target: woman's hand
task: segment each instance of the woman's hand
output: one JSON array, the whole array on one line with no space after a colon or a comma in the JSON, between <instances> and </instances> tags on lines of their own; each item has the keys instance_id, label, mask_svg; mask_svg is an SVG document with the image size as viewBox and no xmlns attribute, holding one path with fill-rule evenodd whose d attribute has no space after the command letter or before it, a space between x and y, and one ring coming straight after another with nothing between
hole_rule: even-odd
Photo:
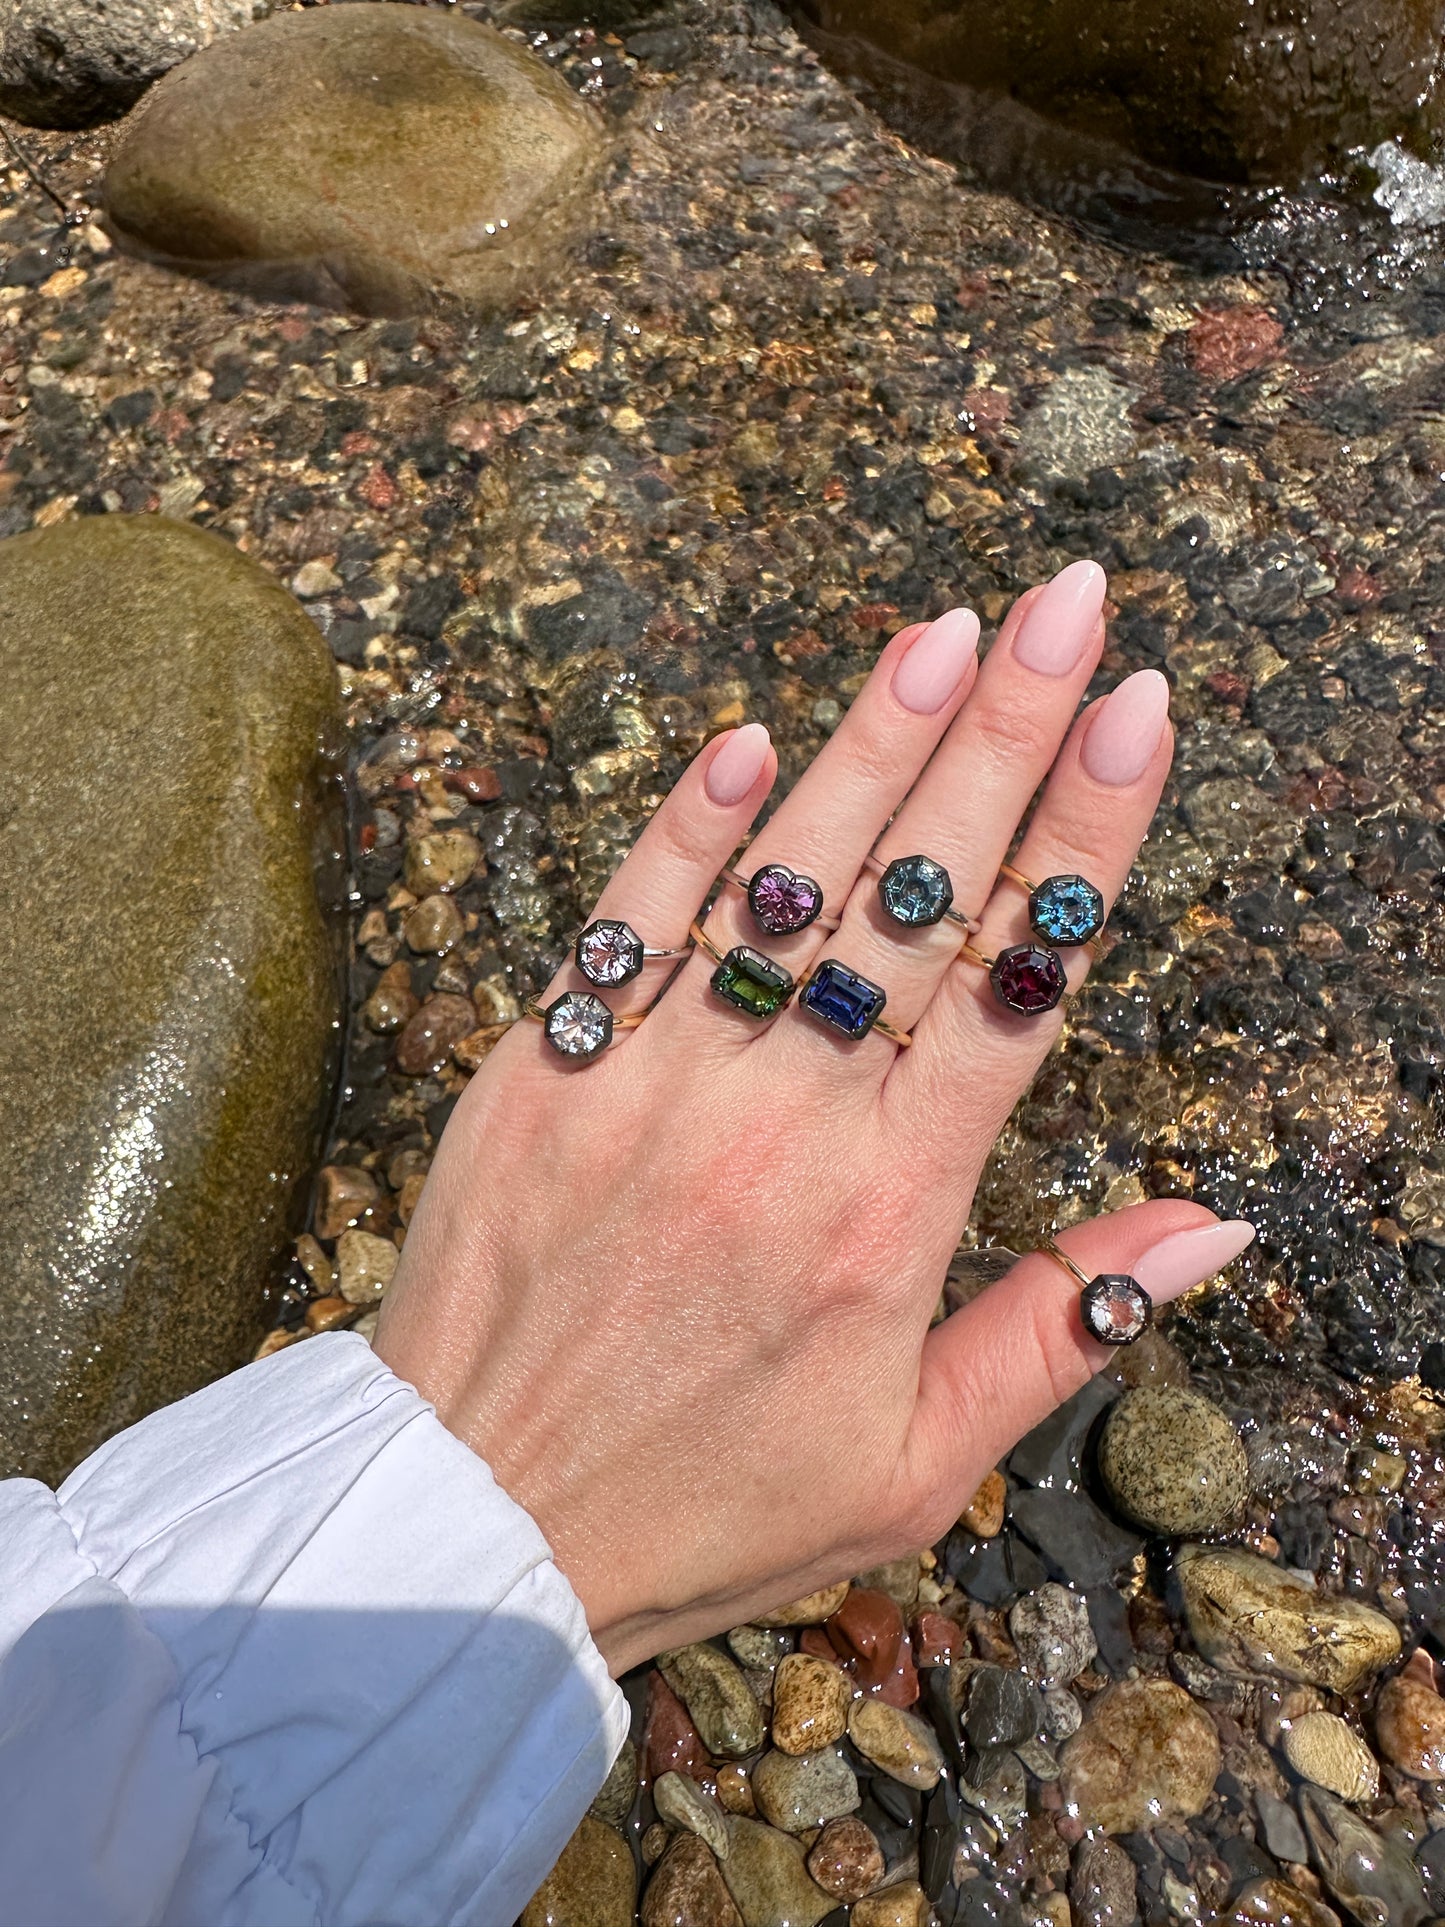
<instances>
[{"instance_id":1,"label":"woman's hand","mask_svg":"<svg viewBox=\"0 0 1445 1927\"><path fill-rule=\"evenodd\" d=\"M817 956L837 957L887 990L887 1020L914 1036L906 1050L876 1032L850 1043L791 1006L765 1026L718 1001L699 949L648 1017L586 1069L569 1069L532 1022L516 1026L470 1084L445 1134L381 1319L375 1344L543 1527L615 1671L928 1542L946 1530L995 1460L1108 1358L1081 1327L1076 1283L1038 1255L932 1331L929 1322L993 1140L1059 1031L1060 1013L1029 1019L1003 1011L952 922L909 931L885 917L865 857L928 854L949 869L957 907L984 920L975 944L987 955L1028 936L1025 893L997 876L1036 790L1045 787L1015 860L1032 879L1078 871L1113 898L1156 807L1172 751L1165 678L1144 670L1073 720L1103 647L1103 571L1078 562L1015 606L981 669L976 618L961 610L895 636L841 726L748 851L746 869L777 861L816 878L842 928L763 937L738 890L724 889L705 926L719 950L744 942L800 975ZM650 824L596 906L657 946L676 946L772 787L777 764L764 729L753 724L707 745ZM1156 1202L1074 1228L1063 1241L1085 1271L1130 1271L1161 1302L1217 1271L1252 1235L1187 1202ZM643 1009L671 966L658 961L610 1001L617 1012ZM1073 986L1086 975L1087 951L1065 952ZM569 966L548 994L587 986Z\"/></svg>"}]
</instances>

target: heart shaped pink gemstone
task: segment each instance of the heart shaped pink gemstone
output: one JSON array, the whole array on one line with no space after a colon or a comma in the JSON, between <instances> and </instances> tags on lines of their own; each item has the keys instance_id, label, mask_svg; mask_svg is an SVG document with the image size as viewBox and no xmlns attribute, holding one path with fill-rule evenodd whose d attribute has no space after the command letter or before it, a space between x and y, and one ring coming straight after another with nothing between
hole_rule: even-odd
<instances>
[{"instance_id":1,"label":"heart shaped pink gemstone","mask_svg":"<svg viewBox=\"0 0 1445 1927\"><path fill-rule=\"evenodd\" d=\"M817 917L822 907L822 891L816 880L795 873L782 864L763 866L752 878L748 892L750 907L760 926L771 935L785 935L803 929Z\"/></svg>"}]
</instances>

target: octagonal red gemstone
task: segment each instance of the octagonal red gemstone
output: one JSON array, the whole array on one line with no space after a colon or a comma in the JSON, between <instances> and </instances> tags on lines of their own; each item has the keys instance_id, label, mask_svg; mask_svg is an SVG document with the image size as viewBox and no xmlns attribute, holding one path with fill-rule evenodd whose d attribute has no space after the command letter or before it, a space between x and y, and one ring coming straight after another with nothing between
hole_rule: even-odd
<instances>
[{"instance_id":1,"label":"octagonal red gemstone","mask_svg":"<svg viewBox=\"0 0 1445 1927\"><path fill-rule=\"evenodd\" d=\"M996 958L990 973L994 989L1001 1002L1009 1009L1025 1015L1042 1014L1056 1007L1068 986L1062 961L1054 951L1038 944L1022 944L1007 948Z\"/></svg>"}]
</instances>

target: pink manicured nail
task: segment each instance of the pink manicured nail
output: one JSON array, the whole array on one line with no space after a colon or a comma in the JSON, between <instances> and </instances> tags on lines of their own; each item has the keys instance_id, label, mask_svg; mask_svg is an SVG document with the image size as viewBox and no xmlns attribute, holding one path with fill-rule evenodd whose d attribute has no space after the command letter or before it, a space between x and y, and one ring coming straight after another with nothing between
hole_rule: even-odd
<instances>
[{"instance_id":1,"label":"pink manicured nail","mask_svg":"<svg viewBox=\"0 0 1445 1927\"><path fill-rule=\"evenodd\" d=\"M1095 708L1082 745L1081 760L1085 771L1099 783L1117 787L1135 782L1148 767L1158 747L1168 715L1170 692L1168 681L1159 671L1145 670L1131 675Z\"/></svg>"},{"instance_id":2,"label":"pink manicured nail","mask_svg":"<svg viewBox=\"0 0 1445 1927\"><path fill-rule=\"evenodd\" d=\"M762 724L752 723L740 728L725 742L708 767L705 778L705 788L710 801L721 807L734 807L746 798L758 780L770 747L769 731Z\"/></svg>"},{"instance_id":3,"label":"pink manicured nail","mask_svg":"<svg viewBox=\"0 0 1445 1927\"><path fill-rule=\"evenodd\" d=\"M925 715L937 713L954 694L976 654L980 632L978 618L971 609L952 609L930 624L909 648L893 674L891 688L898 701L911 712Z\"/></svg>"},{"instance_id":4,"label":"pink manicured nail","mask_svg":"<svg viewBox=\"0 0 1445 1927\"><path fill-rule=\"evenodd\" d=\"M1172 1234L1147 1250L1132 1266L1132 1274L1156 1304L1167 1303L1224 1269L1255 1240L1255 1227L1245 1220L1228 1220Z\"/></svg>"},{"instance_id":5,"label":"pink manicured nail","mask_svg":"<svg viewBox=\"0 0 1445 1927\"><path fill-rule=\"evenodd\" d=\"M1015 660L1033 671L1050 676L1063 676L1075 670L1094 636L1108 583L1104 570L1094 561L1082 560L1069 564L1051 580L1028 610L1012 648Z\"/></svg>"}]
</instances>

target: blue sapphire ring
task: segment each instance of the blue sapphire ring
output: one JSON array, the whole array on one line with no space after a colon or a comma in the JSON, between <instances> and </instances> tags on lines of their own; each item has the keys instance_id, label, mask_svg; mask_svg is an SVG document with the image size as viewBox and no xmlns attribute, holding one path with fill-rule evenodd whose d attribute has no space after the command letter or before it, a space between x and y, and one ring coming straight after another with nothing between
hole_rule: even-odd
<instances>
[{"instance_id":1,"label":"blue sapphire ring","mask_svg":"<svg viewBox=\"0 0 1445 1927\"><path fill-rule=\"evenodd\" d=\"M1105 953L1102 934L1107 914L1102 893L1084 877L1076 874L1054 876L1037 885L1008 862L1000 866L1000 874L1027 892L1030 925L1035 934L1049 944L1072 947L1088 945L1099 958Z\"/></svg>"},{"instance_id":2,"label":"blue sapphire ring","mask_svg":"<svg viewBox=\"0 0 1445 1927\"><path fill-rule=\"evenodd\" d=\"M804 979L799 998L800 1006L814 1019L853 1041L874 1031L903 1047L911 1045L912 1037L881 1019L887 995L877 984L832 958L817 963Z\"/></svg>"},{"instance_id":3,"label":"blue sapphire ring","mask_svg":"<svg viewBox=\"0 0 1445 1927\"><path fill-rule=\"evenodd\" d=\"M946 867L924 854L902 857L886 862L870 852L864 863L878 875L878 896L884 912L892 921L909 928L929 927L946 919L974 934L982 927L980 921L954 908L953 886Z\"/></svg>"}]
</instances>

